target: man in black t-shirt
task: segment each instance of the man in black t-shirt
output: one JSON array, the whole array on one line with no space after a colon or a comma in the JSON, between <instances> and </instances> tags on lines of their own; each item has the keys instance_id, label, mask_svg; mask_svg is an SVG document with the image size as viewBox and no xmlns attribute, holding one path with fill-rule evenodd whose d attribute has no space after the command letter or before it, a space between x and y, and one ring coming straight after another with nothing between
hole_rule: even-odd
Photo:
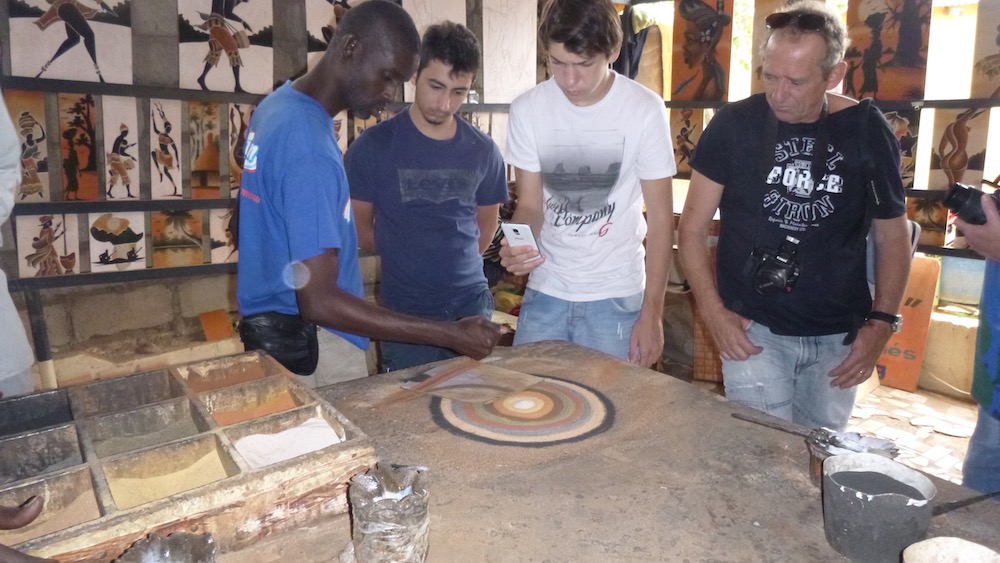
<instances>
[{"instance_id":1,"label":"man in black t-shirt","mask_svg":"<svg viewBox=\"0 0 1000 563\"><path fill-rule=\"evenodd\" d=\"M902 183L898 171L898 144L881 113L850 98L828 92L844 78L846 33L838 15L818 1L796 2L767 18L768 34L762 49L764 93L723 107L703 133L691 161L693 173L679 228L679 248L685 271L702 315L722 356L726 394L731 400L807 426L844 429L853 407L856 385L868 378L877 359L899 322L898 311L908 276L911 250ZM870 229L875 240L876 282L874 298L870 295L865 276L865 238ZM714 277L707 241L708 228L717 209L720 213L720 231Z\"/></svg>"}]
</instances>

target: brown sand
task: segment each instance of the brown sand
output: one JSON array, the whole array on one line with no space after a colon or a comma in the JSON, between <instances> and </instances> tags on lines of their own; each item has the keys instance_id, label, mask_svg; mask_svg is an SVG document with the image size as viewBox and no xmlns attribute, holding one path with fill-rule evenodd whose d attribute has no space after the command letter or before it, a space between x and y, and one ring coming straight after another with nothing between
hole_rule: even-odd
<instances>
[{"instance_id":1,"label":"brown sand","mask_svg":"<svg viewBox=\"0 0 1000 563\"><path fill-rule=\"evenodd\" d=\"M118 508L123 510L186 491L210 483L224 479L228 476L223 466L218 451L213 450L190 465L169 474L142 478L120 477L109 477L108 482L113 497Z\"/></svg>"},{"instance_id":2,"label":"brown sand","mask_svg":"<svg viewBox=\"0 0 1000 563\"><path fill-rule=\"evenodd\" d=\"M232 411L217 411L212 414L217 423L223 426L235 424L249 419L261 417L295 408L297 405L289 392L285 391L267 401L255 407L242 410Z\"/></svg>"},{"instance_id":3,"label":"brown sand","mask_svg":"<svg viewBox=\"0 0 1000 563\"><path fill-rule=\"evenodd\" d=\"M198 393L238 384L258 380L264 377L264 373L259 369L251 369L248 367L242 366L227 372L221 369L209 371L206 376L192 373L187 380L187 384L194 392ZM220 372L224 372L222 377L215 377Z\"/></svg>"},{"instance_id":4,"label":"brown sand","mask_svg":"<svg viewBox=\"0 0 1000 563\"><path fill-rule=\"evenodd\" d=\"M0 543L10 546L79 524L99 518L100 512L92 491L87 490L63 508L48 510L44 510L37 520L28 526L16 530L0 531Z\"/></svg>"},{"instance_id":5,"label":"brown sand","mask_svg":"<svg viewBox=\"0 0 1000 563\"><path fill-rule=\"evenodd\" d=\"M156 431L132 436L113 436L107 439L94 441L94 449L99 456L105 457L124 452L167 442L196 434L198 430L193 419L187 417L170 424Z\"/></svg>"}]
</instances>

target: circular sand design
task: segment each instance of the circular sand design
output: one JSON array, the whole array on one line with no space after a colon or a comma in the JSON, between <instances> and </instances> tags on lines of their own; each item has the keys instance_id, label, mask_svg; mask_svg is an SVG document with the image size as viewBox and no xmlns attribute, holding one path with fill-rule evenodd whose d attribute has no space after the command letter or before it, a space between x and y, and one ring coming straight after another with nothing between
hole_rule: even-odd
<instances>
[{"instance_id":1,"label":"circular sand design","mask_svg":"<svg viewBox=\"0 0 1000 563\"><path fill-rule=\"evenodd\" d=\"M435 422L452 433L489 444L536 447L547 446L582 440L603 432L612 426L614 418L613 404L600 393L577 383L546 376L543 381L523 391L504 396L486 404L479 404L434 397L431 402L431 410Z\"/></svg>"}]
</instances>

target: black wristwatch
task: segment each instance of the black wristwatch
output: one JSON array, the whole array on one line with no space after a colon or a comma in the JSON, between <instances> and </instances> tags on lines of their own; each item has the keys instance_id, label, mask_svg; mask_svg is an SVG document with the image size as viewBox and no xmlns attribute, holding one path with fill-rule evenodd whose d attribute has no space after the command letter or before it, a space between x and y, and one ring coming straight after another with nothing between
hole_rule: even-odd
<instances>
[{"instance_id":1,"label":"black wristwatch","mask_svg":"<svg viewBox=\"0 0 1000 563\"><path fill-rule=\"evenodd\" d=\"M888 323L891 327L893 333L901 332L903 319L902 315L895 315L879 311L871 311L865 321L874 320Z\"/></svg>"}]
</instances>

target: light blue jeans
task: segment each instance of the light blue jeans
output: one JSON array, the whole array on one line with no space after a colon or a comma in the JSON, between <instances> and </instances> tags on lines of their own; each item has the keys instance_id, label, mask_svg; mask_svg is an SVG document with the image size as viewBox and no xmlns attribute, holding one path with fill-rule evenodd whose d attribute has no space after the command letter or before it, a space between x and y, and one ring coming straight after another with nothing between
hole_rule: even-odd
<instances>
[{"instance_id":1,"label":"light blue jeans","mask_svg":"<svg viewBox=\"0 0 1000 563\"><path fill-rule=\"evenodd\" d=\"M629 356L629 344L633 327L638 319L643 300L643 292L626 297L584 302L566 301L532 289L526 289L514 337L514 345L549 340L567 341L606 353L627 361Z\"/></svg>"},{"instance_id":2,"label":"light blue jeans","mask_svg":"<svg viewBox=\"0 0 1000 563\"><path fill-rule=\"evenodd\" d=\"M732 401L811 428L825 427L834 430L844 430L853 409L857 388L843 389L830 386L829 372L842 362L850 352L850 346L843 344L845 333L813 337L778 336L764 326L752 321L746 332L751 342L763 348L762 352L743 361L722 361L726 397Z\"/></svg>"},{"instance_id":3,"label":"light blue jeans","mask_svg":"<svg viewBox=\"0 0 1000 563\"><path fill-rule=\"evenodd\" d=\"M984 409L980 408L976 428L969 442L967 453L963 466L963 486L986 493L1000 490L1000 420L992 416Z\"/></svg>"}]
</instances>

